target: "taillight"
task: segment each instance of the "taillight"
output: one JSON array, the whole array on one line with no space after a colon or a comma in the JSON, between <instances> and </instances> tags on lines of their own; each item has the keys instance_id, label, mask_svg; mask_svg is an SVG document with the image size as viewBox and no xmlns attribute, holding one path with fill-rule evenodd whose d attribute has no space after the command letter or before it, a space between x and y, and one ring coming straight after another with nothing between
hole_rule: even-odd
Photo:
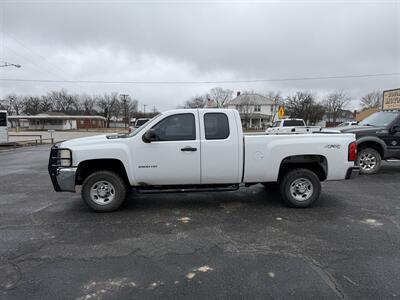
<instances>
[{"instance_id":1,"label":"taillight","mask_svg":"<svg viewBox=\"0 0 400 300\"><path fill-rule=\"evenodd\" d=\"M356 142L353 142L349 144L348 157L348 161L356 161L357 157L357 146Z\"/></svg>"}]
</instances>

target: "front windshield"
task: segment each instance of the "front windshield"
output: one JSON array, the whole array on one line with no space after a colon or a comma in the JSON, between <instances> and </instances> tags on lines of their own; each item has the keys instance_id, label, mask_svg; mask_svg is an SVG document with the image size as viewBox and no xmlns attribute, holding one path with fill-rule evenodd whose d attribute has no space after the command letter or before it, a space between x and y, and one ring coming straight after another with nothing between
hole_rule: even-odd
<instances>
[{"instance_id":1,"label":"front windshield","mask_svg":"<svg viewBox=\"0 0 400 300\"><path fill-rule=\"evenodd\" d=\"M359 125L363 126L378 126L376 127L383 126L387 126L394 121L398 114L399 113L393 112L376 112L365 119L359 123Z\"/></svg>"},{"instance_id":2,"label":"front windshield","mask_svg":"<svg viewBox=\"0 0 400 300\"><path fill-rule=\"evenodd\" d=\"M134 136L136 135L146 127L146 125L152 121L162 115L160 114L159 114L155 116L154 117L147 121L142 125L136 129L131 133L130 132L129 136Z\"/></svg>"}]
</instances>

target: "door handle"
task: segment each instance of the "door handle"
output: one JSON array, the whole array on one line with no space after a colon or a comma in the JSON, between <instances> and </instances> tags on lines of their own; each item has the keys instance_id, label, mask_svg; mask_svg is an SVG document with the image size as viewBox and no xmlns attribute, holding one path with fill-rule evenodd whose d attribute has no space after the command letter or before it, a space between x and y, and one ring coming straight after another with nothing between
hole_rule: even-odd
<instances>
[{"instance_id":1,"label":"door handle","mask_svg":"<svg viewBox=\"0 0 400 300\"><path fill-rule=\"evenodd\" d=\"M188 151L192 152L197 151L197 148L193 148L193 147L188 146L180 149L182 150L180 151Z\"/></svg>"}]
</instances>

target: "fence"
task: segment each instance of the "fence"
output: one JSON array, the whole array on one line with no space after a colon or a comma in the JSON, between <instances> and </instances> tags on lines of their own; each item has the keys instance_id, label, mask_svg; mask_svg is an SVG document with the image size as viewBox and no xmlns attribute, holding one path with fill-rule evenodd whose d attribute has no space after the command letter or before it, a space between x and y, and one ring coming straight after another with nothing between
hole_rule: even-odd
<instances>
[{"instance_id":1,"label":"fence","mask_svg":"<svg viewBox=\"0 0 400 300\"><path fill-rule=\"evenodd\" d=\"M54 138L45 138L44 139L42 135L36 135L28 134L22 135L16 134L14 135L12 134L7 135L10 137L25 138L29 138L27 139L23 139L19 140L19 139L12 142L4 143L0 144L0 146L10 147L10 146L15 148L19 146L34 145L40 145L45 143L49 143L54 144Z\"/></svg>"}]
</instances>

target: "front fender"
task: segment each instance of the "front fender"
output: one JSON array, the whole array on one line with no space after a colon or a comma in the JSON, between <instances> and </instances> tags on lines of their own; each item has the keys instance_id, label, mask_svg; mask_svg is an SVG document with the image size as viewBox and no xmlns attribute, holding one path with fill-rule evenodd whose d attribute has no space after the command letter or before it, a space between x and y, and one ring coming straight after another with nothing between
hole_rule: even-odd
<instances>
[{"instance_id":1,"label":"front fender","mask_svg":"<svg viewBox=\"0 0 400 300\"><path fill-rule=\"evenodd\" d=\"M92 160L108 159L112 159L119 160L123 165L125 169L129 182L132 186L134 183L134 176L133 171L131 167L133 164L128 145L122 144L109 144L107 145L103 145L100 147L93 149L93 147L85 146L78 147L80 146L71 147L72 153L72 161L74 166L78 166L82 162Z\"/></svg>"}]
</instances>

